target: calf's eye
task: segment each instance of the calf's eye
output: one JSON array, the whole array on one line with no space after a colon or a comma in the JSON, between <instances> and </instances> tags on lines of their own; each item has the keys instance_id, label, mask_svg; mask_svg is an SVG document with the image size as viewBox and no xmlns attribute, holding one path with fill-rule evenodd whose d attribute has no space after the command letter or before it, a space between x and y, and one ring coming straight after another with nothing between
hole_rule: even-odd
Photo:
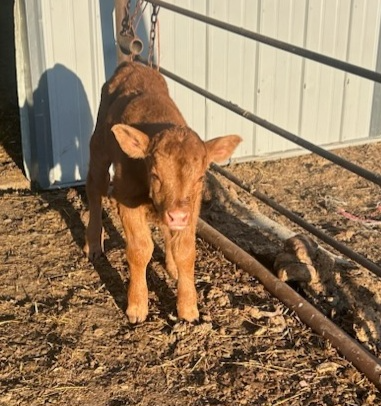
<instances>
[{"instance_id":1,"label":"calf's eye","mask_svg":"<svg viewBox=\"0 0 381 406\"><path fill-rule=\"evenodd\" d=\"M159 181L160 183L160 179L157 174L153 173L151 173L151 180L154 181Z\"/></svg>"}]
</instances>

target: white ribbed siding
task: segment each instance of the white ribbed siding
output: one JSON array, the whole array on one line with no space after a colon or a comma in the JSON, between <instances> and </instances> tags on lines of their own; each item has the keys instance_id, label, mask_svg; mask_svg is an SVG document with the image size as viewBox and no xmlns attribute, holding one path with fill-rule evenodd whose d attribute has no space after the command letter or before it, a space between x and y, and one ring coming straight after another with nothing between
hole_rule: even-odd
<instances>
[{"instance_id":1,"label":"white ribbed siding","mask_svg":"<svg viewBox=\"0 0 381 406\"><path fill-rule=\"evenodd\" d=\"M102 85L105 80L105 66L102 36L106 30L101 25L99 3L91 0L18 0L16 7L16 46L19 102L21 115L21 123L26 171L30 177L44 187L61 186L83 181L86 177L89 154L88 144L95 123ZM33 178L33 168L39 166L39 178ZM113 30L112 14L110 16L108 30Z\"/></svg>"},{"instance_id":2,"label":"white ribbed siding","mask_svg":"<svg viewBox=\"0 0 381 406\"><path fill-rule=\"evenodd\" d=\"M46 67L50 105L50 115L52 135L52 146L54 166L51 175L52 181L68 182L72 179L78 181L86 177L89 156L87 147L94 125L99 102L100 86L105 80L105 76L103 64L103 55L100 51L101 41L99 26L99 10L97 6L98 2L65 0L44 0L42 4L42 15L44 30L43 35L46 52ZM84 24L84 16L89 19Z\"/></svg>"},{"instance_id":3,"label":"white ribbed siding","mask_svg":"<svg viewBox=\"0 0 381 406\"><path fill-rule=\"evenodd\" d=\"M207 28L205 24L171 12L161 8L159 16L160 65L182 77L203 88L206 86L206 65L207 57L206 52L207 48L206 37ZM189 125L202 136L205 134L206 119L205 102L204 98L169 79L167 79L171 95L176 101L181 111L182 111ZM207 4L204 0L180 0L176 1L176 6L187 8L204 15L206 11Z\"/></svg>"},{"instance_id":4,"label":"white ribbed siding","mask_svg":"<svg viewBox=\"0 0 381 406\"><path fill-rule=\"evenodd\" d=\"M216 28L161 8L159 15L160 66L271 122L319 145L331 146L365 141L381 135L381 122L375 107L381 104L381 88L372 82ZM25 9L25 15L16 12L16 44L19 97L26 173L34 172L34 166L49 172L42 183L44 187L63 186L85 181L88 160L88 142L95 124L102 83L113 71L116 61L113 20L113 0L17 0L18 9ZM166 0L178 6L293 44L374 70L381 67L380 40L381 0ZM168 79L170 91L187 121L204 139L234 133L242 135L244 140L235 153L235 158L242 160L293 153L297 149L295 145L202 97ZM145 44L145 53L148 47L151 5L148 5L138 32Z\"/></svg>"},{"instance_id":5,"label":"white ribbed siding","mask_svg":"<svg viewBox=\"0 0 381 406\"><path fill-rule=\"evenodd\" d=\"M181 68L188 57L191 61L197 55L203 60L203 53L197 54L196 49L205 52L205 70L199 69L197 78L202 78L208 90L283 128L319 145L330 146L367 140L369 136L373 102L374 83L347 73L253 41L211 26L199 23L189 23L190 19L163 9L160 16L161 27L176 27L172 34L177 40L166 42L166 37L161 38L161 54L170 55L170 65L164 56L161 60L162 66L198 84L193 77ZM236 0L210 0L203 3L205 10L196 2L171 0L170 2L267 36L361 66L372 70L376 69L379 47L381 8L381 0L362 1L358 0ZM297 149L295 145L207 100L203 102L205 107L205 139L226 133L238 133L244 136L244 141L236 152L235 158L248 159L259 156L278 155ZM190 124L195 124L198 130L203 126L193 122L194 110L185 102L183 111ZM189 39L189 31L198 28L199 43L193 44ZM179 89L173 93L176 100ZM190 28L187 24L196 24Z\"/></svg>"}]
</instances>

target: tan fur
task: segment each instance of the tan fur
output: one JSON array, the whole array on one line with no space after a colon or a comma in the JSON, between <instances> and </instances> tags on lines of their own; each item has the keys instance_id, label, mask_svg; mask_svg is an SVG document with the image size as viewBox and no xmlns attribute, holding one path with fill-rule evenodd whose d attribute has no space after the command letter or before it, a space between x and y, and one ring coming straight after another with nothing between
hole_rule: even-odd
<instances>
[{"instance_id":1,"label":"tan fur","mask_svg":"<svg viewBox=\"0 0 381 406\"><path fill-rule=\"evenodd\" d=\"M103 253L103 233L101 215L101 198L107 194L109 179L108 172L110 165L114 164L113 196L117 202L119 214L124 228L126 240L126 255L130 272L127 314L132 323L144 321L148 313L148 293L146 279L146 268L153 252L153 245L148 222L153 216L161 227L165 239L166 263L168 273L178 280L178 290L177 311L180 318L190 321L198 319L197 296L194 284L195 240L195 228L199 213L204 174L210 162L227 160L242 139L235 135L218 138L205 143L189 127L169 95L165 80L157 71L136 63L124 63L118 67L114 75L103 87L96 127L90 143L90 161L87 183L90 217L86 235L85 251L91 261Z\"/></svg>"}]
</instances>

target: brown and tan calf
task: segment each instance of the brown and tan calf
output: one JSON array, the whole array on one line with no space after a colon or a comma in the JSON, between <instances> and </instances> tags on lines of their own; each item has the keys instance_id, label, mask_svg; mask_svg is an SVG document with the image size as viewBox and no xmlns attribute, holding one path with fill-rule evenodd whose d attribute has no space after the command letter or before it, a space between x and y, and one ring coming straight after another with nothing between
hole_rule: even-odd
<instances>
[{"instance_id":1,"label":"brown and tan calf","mask_svg":"<svg viewBox=\"0 0 381 406\"><path fill-rule=\"evenodd\" d=\"M217 138L204 143L195 132L190 129L169 95L165 80L157 71L137 63L123 63L103 87L96 127L90 143L90 160L87 184L90 218L87 230L85 251L91 261L103 253L103 232L101 216L101 198L107 194L109 182L109 166L114 164L113 196L116 200L126 239L126 253L130 274L127 314L131 323L144 321L148 313L148 293L146 279L146 268L151 258L153 247L149 224L152 220L160 225L165 239L166 269L178 282L177 312L179 317L191 322L198 318L197 297L194 282L195 240L196 225L199 212L204 175L209 164L213 161L218 163L227 160L241 140L239 136L234 135Z\"/></svg>"}]
</instances>

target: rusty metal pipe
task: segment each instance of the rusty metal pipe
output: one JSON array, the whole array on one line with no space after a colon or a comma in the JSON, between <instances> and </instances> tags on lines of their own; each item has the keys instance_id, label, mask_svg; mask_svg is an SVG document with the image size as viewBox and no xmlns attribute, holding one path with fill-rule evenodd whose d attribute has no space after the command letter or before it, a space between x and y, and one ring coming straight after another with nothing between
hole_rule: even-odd
<instances>
[{"instance_id":1,"label":"rusty metal pipe","mask_svg":"<svg viewBox=\"0 0 381 406\"><path fill-rule=\"evenodd\" d=\"M220 249L227 259L235 263L242 269L258 279L270 293L281 301L290 309L295 312L304 323L324 338L328 339L333 346L343 355L379 389L381 389L381 361L369 352L361 345L336 325L290 287L285 283L281 281L260 263L231 241L201 219L198 220L197 231L198 235L210 244Z\"/></svg>"}]
</instances>

